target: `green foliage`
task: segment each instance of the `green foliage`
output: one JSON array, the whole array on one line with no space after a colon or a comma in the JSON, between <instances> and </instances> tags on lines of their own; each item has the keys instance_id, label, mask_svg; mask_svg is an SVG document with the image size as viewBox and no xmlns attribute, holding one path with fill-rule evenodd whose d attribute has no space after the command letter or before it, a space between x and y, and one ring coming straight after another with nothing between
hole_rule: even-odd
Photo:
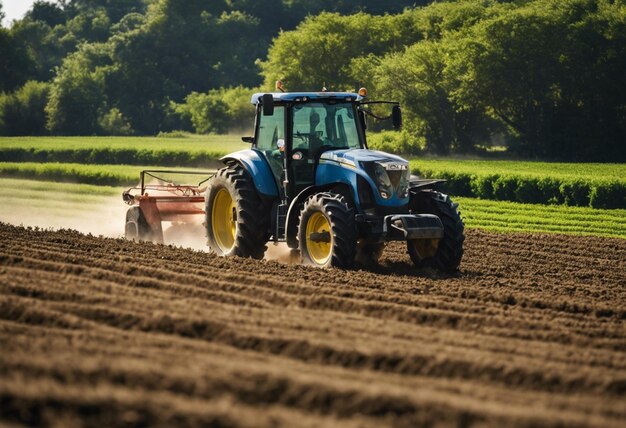
<instances>
[{"instance_id":1,"label":"green foliage","mask_svg":"<svg viewBox=\"0 0 626 428\"><path fill-rule=\"evenodd\" d=\"M359 79L354 73L354 61L369 54L380 55L391 49L402 49L403 45L421 36L410 33L401 33L407 28L396 25L398 18L391 16L376 17L363 13L350 16L342 16L336 13L323 13L315 17L309 17L302 22L295 31L281 33L273 42L268 54L267 61L259 63L265 78L264 88L272 89L276 80L281 80L290 91L321 89L323 83L329 90L355 90L355 86Z\"/></svg>"},{"instance_id":2,"label":"green foliage","mask_svg":"<svg viewBox=\"0 0 626 428\"><path fill-rule=\"evenodd\" d=\"M447 191L456 195L477 197L484 199L513 201L526 203L561 204L599 208L626 208L626 170L622 164L561 164L534 162L495 161L411 161L412 173L428 178L443 178L449 180L446 184Z\"/></svg>"},{"instance_id":3,"label":"green foliage","mask_svg":"<svg viewBox=\"0 0 626 428\"><path fill-rule=\"evenodd\" d=\"M623 180L615 180L595 184L592 188L589 197L591 206L598 208L622 208L626 207L626 186Z\"/></svg>"},{"instance_id":4,"label":"green foliage","mask_svg":"<svg viewBox=\"0 0 626 428\"><path fill-rule=\"evenodd\" d=\"M113 108L101 116L98 122L100 130L106 135L119 136L133 135L133 131L128 121L117 108Z\"/></svg>"},{"instance_id":5,"label":"green foliage","mask_svg":"<svg viewBox=\"0 0 626 428\"><path fill-rule=\"evenodd\" d=\"M374 1L348 0L333 2L322 0L303 2L290 0L276 1L223 0L209 2L201 0L66 0L59 3L37 0L23 19L16 21L10 30L0 30L0 91L14 91L28 80L54 81L53 96L49 105L50 129L57 134L96 134L119 128L120 120L128 123L134 133L150 134L177 129L191 130L190 112L183 121L171 108L172 102L181 104L190 93L205 94L218 88L235 86L254 87L260 85L256 61L264 57L271 40L281 29L292 30L304 17L327 10L348 13L363 11L374 13L398 12L414 3L402 0L391 5L381 5ZM198 122L198 128L206 131L231 127L232 123L223 124L216 118L216 124ZM105 55L97 61L90 61L85 52L98 49ZM223 121L230 122L245 116L230 110ZM365 36L369 30L352 25L347 28ZM80 111L85 111L85 120L76 120ZM352 37L352 46L358 49L360 42ZM385 39L396 43L393 34ZM385 41L378 40L380 52ZM231 107L231 99L221 100ZM226 91L226 98L233 93Z\"/></svg>"},{"instance_id":6,"label":"green foliage","mask_svg":"<svg viewBox=\"0 0 626 428\"><path fill-rule=\"evenodd\" d=\"M31 65L28 55L25 49L10 31L0 27L0 58L3 58L0 62L0 92L8 91L12 91L20 87L28 79L25 72Z\"/></svg>"},{"instance_id":7,"label":"green foliage","mask_svg":"<svg viewBox=\"0 0 626 428\"><path fill-rule=\"evenodd\" d=\"M93 44L94 45L83 45L79 51L67 57L53 82L49 103L46 108L48 116L47 128L54 134L77 135L92 135L100 131L98 124L100 112L105 103L104 92L104 66L108 59L107 52L105 46Z\"/></svg>"},{"instance_id":8,"label":"green foliage","mask_svg":"<svg viewBox=\"0 0 626 428\"><path fill-rule=\"evenodd\" d=\"M25 17L33 21L40 21L51 27L65 23L67 18L65 13L59 5L54 3L42 0L36 0L33 4L30 10L26 13Z\"/></svg>"},{"instance_id":9,"label":"green foliage","mask_svg":"<svg viewBox=\"0 0 626 428\"><path fill-rule=\"evenodd\" d=\"M185 103L175 105L175 111L185 118L189 119L193 125L195 132L203 134L212 133L225 133L232 129L252 131L255 111L250 102L252 90L240 86L233 88L227 88L216 90L211 90L207 93L199 93L193 92L185 98Z\"/></svg>"},{"instance_id":10,"label":"green foliage","mask_svg":"<svg viewBox=\"0 0 626 428\"><path fill-rule=\"evenodd\" d=\"M226 131L228 118L227 113L227 104L218 96L216 89L206 94L201 94L194 91L185 98L186 103L176 107L176 111L185 117L188 117L193 125L196 132L203 134L212 133L223 133Z\"/></svg>"},{"instance_id":11,"label":"green foliage","mask_svg":"<svg viewBox=\"0 0 626 428\"><path fill-rule=\"evenodd\" d=\"M53 77L55 68L61 64L62 59L66 52L61 43L59 35L59 30L53 30L48 23L41 20L24 19L15 23L10 30L15 43L25 53L26 61L23 66L22 73L23 78L29 80L48 81Z\"/></svg>"},{"instance_id":12,"label":"green foliage","mask_svg":"<svg viewBox=\"0 0 626 428\"><path fill-rule=\"evenodd\" d=\"M463 0L452 2L436 2L426 7L408 10L399 15L378 17L362 14L347 17L331 14L310 17L293 31L281 33L270 49L267 62L261 63L267 89L279 78L291 89L314 89L325 81L333 89L356 88L355 82L365 83L376 98L392 98L402 102L406 116L406 127L414 136L425 139L427 151L441 154L470 152L494 138L504 139L512 151L525 156L559 159L607 161L626 158L626 115L626 80L622 78L626 63L626 3L606 0L570 0L559 2L544 0L513 2Z\"/></svg>"},{"instance_id":13,"label":"green foliage","mask_svg":"<svg viewBox=\"0 0 626 428\"><path fill-rule=\"evenodd\" d=\"M626 27L623 23L615 25L626 12L626 5L615 2L588 0L571 0L556 3L546 0L536 0L517 7L496 7L497 14L472 26L460 42L461 49L455 52L451 67L460 79L452 98L463 108L482 108L491 117L501 122L513 137L510 141L513 149L521 154L545 158L583 160L596 159L605 161L626 156L626 152L620 142L626 135L626 128L623 121L624 97L617 95L626 93L626 84L619 70L626 68ZM607 28L612 28L611 35L607 34Z\"/></svg>"},{"instance_id":14,"label":"green foliage","mask_svg":"<svg viewBox=\"0 0 626 428\"><path fill-rule=\"evenodd\" d=\"M13 93L5 94L0 94L0 135L42 135L46 134L46 124L45 107L47 103L50 90L50 85L42 82L29 81L21 88Z\"/></svg>"},{"instance_id":15,"label":"green foliage","mask_svg":"<svg viewBox=\"0 0 626 428\"><path fill-rule=\"evenodd\" d=\"M382 131L384 132L372 133L367 134L367 147L373 150L378 150L390 153L409 155L414 155L419 154L424 147L424 140L416 140L416 137L406 132L390 131Z\"/></svg>"}]
</instances>

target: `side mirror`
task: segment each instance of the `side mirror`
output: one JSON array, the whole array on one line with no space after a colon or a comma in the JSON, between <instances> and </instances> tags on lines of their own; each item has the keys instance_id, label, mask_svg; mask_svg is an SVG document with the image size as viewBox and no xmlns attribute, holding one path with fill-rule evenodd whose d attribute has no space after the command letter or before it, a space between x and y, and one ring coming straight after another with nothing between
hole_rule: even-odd
<instances>
[{"instance_id":1,"label":"side mirror","mask_svg":"<svg viewBox=\"0 0 626 428\"><path fill-rule=\"evenodd\" d=\"M241 137L241 139L243 142L252 144L254 141L254 137L248 136L245 136Z\"/></svg>"},{"instance_id":2,"label":"side mirror","mask_svg":"<svg viewBox=\"0 0 626 428\"><path fill-rule=\"evenodd\" d=\"M274 107L273 96L272 94L264 94L261 99L263 111L263 115L266 116L272 116L274 111Z\"/></svg>"},{"instance_id":3,"label":"side mirror","mask_svg":"<svg viewBox=\"0 0 626 428\"><path fill-rule=\"evenodd\" d=\"M401 109L399 105L394 105L392 108L392 123L395 129L400 129L402 125L402 114Z\"/></svg>"}]
</instances>

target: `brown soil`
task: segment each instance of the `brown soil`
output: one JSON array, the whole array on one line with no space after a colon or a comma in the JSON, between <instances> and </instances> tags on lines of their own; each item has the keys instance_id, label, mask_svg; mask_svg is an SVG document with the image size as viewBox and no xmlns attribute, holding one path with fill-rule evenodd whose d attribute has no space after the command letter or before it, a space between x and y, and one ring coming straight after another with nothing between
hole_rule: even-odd
<instances>
[{"instance_id":1,"label":"brown soil","mask_svg":"<svg viewBox=\"0 0 626 428\"><path fill-rule=\"evenodd\" d=\"M69 231L40 231L0 224L0 425L81 426L407 426L624 426L626 422L626 240L552 235L495 234L469 231L461 274L453 276L411 269L403 245L390 245L379 267L352 271L322 270L273 262L223 258L179 248L92 237Z\"/></svg>"}]
</instances>

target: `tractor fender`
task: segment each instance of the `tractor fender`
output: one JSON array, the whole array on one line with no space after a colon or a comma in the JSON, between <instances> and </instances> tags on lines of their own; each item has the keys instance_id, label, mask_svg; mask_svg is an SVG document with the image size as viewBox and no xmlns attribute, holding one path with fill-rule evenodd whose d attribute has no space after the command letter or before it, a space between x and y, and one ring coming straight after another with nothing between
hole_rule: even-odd
<instances>
[{"instance_id":1,"label":"tractor fender","mask_svg":"<svg viewBox=\"0 0 626 428\"><path fill-rule=\"evenodd\" d=\"M298 246L297 238L298 230L298 222L300 211L300 207L306 200L310 196L317 193L331 191L342 194L348 201L352 201L352 190L348 184L335 182L322 185L312 185L302 190L291 202L287 212L285 229L287 245L291 248L297 248Z\"/></svg>"},{"instance_id":2,"label":"tractor fender","mask_svg":"<svg viewBox=\"0 0 626 428\"><path fill-rule=\"evenodd\" d=\"M219 159L225 164L228 165L234 162L240 164L248 173L251 177L257 191L264 196L271 197L279 197L278 189L274 175L269 164L263 155L256 150L252 149L248 149L235 152L230 154Z\"/></svg>"}]
</instances>

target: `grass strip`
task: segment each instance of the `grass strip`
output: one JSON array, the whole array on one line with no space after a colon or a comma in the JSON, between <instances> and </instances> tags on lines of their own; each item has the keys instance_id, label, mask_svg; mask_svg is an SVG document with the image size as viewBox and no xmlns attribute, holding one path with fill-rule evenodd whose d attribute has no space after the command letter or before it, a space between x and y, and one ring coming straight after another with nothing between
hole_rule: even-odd
<instances>
[{"instance_id":1,"label":"grass strip","mask_svg":"<svg viewBox=\"0 0 626 428\"><path fill-rule=\"evenodd\" d=\"M61 182L65 182L107 186L133 186L139 184L139 173L145 169L162 169L157 167L122 165L86 165L75 163L29 163L0 163L0 176L2 177ZM172 175L172 179L179 183L198 183L202 178L198 176ZM191 168L167 168L174 171L179 170L187 170Z\"/></svg>"},{"instance_id":2,"label":"grass strip","mask_svg":"<svg viewBox=\"0 0 626 428\"><path fill-rule=\"evenodd\" d=\"M209 135L210 136L193 136L172 138L152 137L22 137L0 138L0 162L45 162L99 164L153 165L172 166L191 166L202 167L215 165L218 159L226 154L251 147L237 137Z\"/></svg>"}]
</instances>

